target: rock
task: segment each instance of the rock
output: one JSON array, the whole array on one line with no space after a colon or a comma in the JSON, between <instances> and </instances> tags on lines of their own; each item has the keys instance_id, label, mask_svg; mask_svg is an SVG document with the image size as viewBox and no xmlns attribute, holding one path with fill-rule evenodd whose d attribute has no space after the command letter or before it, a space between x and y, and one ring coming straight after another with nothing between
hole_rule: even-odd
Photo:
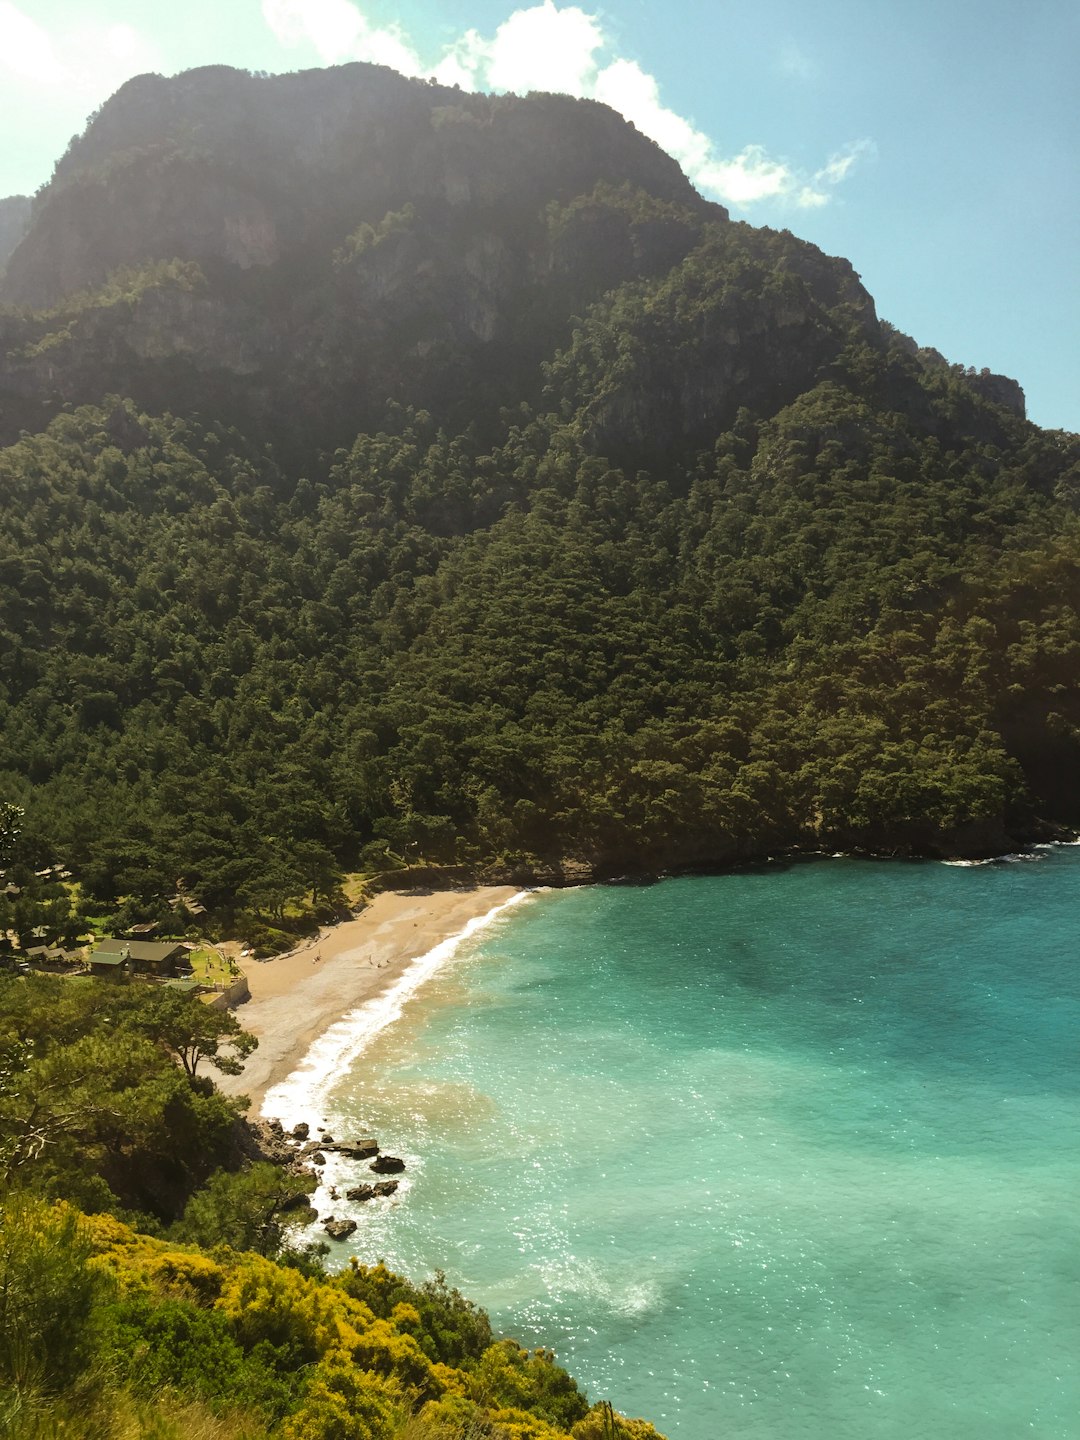
<instances>
[{"instance_id":1,"label":"rock","mask_svg":"<svg viewBox=\"0 0 1080 1440\"><path fill-rule=\"evenodd\" d=\"M363 1137L357 1140L347 1143L335 1143L331 1141L323 1141L324 1148L351 1159L365 1159L379 1154L379 1146L374 1137Z\"/></svg>"},{"instance_id":2,"label":"rock","mask_svg":"<svg viewBox=\"0 0 1080 1440\"><path fill-rule=\"evenodd\" d=\"M357 1223L350 1219L339 1219L331 1217L324 1222L324 1227L328 1235L333 1239L339 1240L349 1237L357 1228Z\"/></svg>"},{"instance_id":3,"label":"rock","mask_svg":"<svg viewBox=\"0 0 1080 1440\"><path fill-rule=\"evenodd\" d=\"M334 1137L330 1134L321 1131L320 1136L320 1142L324 1145L328 1146L334 1144Z\"/></svg>"},{"instance_id":4,"label":"rock","mask_svg":"<svg viewBox=\"0 0 1080 1440\"><path fill-rule=\"evenodd\" d=\"M321 1151L317 1150L309 1157L311 1163L315 1165L325 1165L326 1161L325 1155Z\"/></svg>"},{"instance_id":5,"label":"rock","mask_svg":"<svg viewBox=\"0 0 1080 1440\"><path fill-rule=\"evenodd\" d=\"M283 1213L305 1208L310 1208L310 1202L307 1194L303 1192L296 1192L288 1197L278 1205L278 1210Z\"/></svg>"},{"instance_id":6,"label":"rock","mask_svg":"<svg viewBox=\"0 0 1080 1440\"><path fill-rule=\"evenodd\" d=\"M391 1195L398 1189L399 1181L382 1181L375 1184L372 1188L375 1196L383 1197Z\"/></svg>"},{"instance_id":7,"label":"rock","mask_svg":"<svg viewBox=\"0 0 1080 1440\"><path fill-rule=\"evenodd\" d=\"M374 1198L376 1193L376 1189L373 1185L367 1184L362 1184L346 1191L346 1200L364 1202Z\"/></svg>"},{"instance_id":8,"label":"rock","mask_svg":"<svg viewBox=\"0 0 1080 1440\"><path fill-rule=\"evenodd\" d=\"M306 1140L310 1133L310 1125L306 1122L301 1122L293 1127L292 1134L293 1138L300 1140Z\"/></svg>"},{"instance_id":9,"label":"rock","mask_svg":"<svg viewBox=\"0 0 1080 1440\"><path fill-rule=\"evenodd\" d=\"M405 1162L400 1158L388 1155L379 1155L369 1166L371 1171L381 1174L392 1174L399 1173L405 1169Z\"/></svg>"},{"instance_id":10,"label":"rock","mask_svg":"<svg viewBox=\"0 0 1080 1440\"><path fill-rule=\"evenodd\" d=\"M1026 418L1026 399L1024 391L1016 380L1006 376L990 372L986 367L977 374L967 375L968 383L985 398L1010 410L1021 419Z\"/></svg>"},{"instance_id":11,"label":"rock","mask_svg":"<svg viewBox=\"0 0 1080 1440\"><path fill-rule=\"evenodd\" d=\"M284 1133L284 1128L280 1119L273 1118L266 1122L269 1131L276 1137L283 1137Z\"/></svg>"}]
</instances>

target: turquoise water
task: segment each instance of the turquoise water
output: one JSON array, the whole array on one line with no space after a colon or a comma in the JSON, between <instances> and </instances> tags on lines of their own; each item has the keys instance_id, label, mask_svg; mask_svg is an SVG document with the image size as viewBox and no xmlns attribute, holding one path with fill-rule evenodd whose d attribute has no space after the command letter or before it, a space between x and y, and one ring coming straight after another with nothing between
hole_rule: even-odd
<instances>
[{"instance_id":1,"label":"turquoise water","mask_svg":"<svg viewBox=\"0 0 1080 1440\"><path fill-rule=\"evenodd\" d=\"M1010 1440L1080 1435L1080 849L1054 849L1035 861L977 867L825 860L726 876L546 894L522 905L448 965L329 1095L326 1112L338 1128L369 1121L385 1146L408 1157L410 1184L395 1204L354 1211L362 1225L345 1249L423 1278L437 1266L525 1345L550 1345L591 1395L648 1418L673 1438Z\"/></svg>"}]
</instances>

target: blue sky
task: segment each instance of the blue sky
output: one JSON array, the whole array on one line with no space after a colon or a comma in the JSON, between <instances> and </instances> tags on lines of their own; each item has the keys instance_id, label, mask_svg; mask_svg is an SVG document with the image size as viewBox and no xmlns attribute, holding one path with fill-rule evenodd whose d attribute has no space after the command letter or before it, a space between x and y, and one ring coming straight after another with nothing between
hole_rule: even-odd
<instances>
[{"instance_id":1,"label":"blue sky","mask_svg":"<svg viewBox=\"0 0 1080 1440\"><path fill-rule=\"evenodd\" d=\"M1012 374L1026 388L1030 416L1042 425L1080 430L1080 276L1080 114L1076 79L1080 62L1080 6L1073 0L672 0L608 0L607 4L462 0L188 0L180 7L138 0L0 0L0 195L31 192L48 179L54 161L94 108L131 74L218 62L277 72L361 57L482 89L560 89L606 99L675 154L700 189L752 223L784 227L853 262L877 300L879 314L954 361Z\"/></svg>"}]
</instances>

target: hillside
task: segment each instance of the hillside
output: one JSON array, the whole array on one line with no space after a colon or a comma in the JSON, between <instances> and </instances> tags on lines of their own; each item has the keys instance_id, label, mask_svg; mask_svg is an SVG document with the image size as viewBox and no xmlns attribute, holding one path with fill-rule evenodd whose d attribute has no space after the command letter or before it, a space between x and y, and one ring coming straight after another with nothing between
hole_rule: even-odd
<instances>
[{"instance_id":1,"label":"hillside","mask_svg":"<svg viewBox=\"0 0 1080 1440\"><path fill-rule=\"evenodd\" d=\"M271 1127L247 1127L241 1116L247 1102L219 1094L205 1071L238 1072L243 1058L228 1047L244 1038L235 1019L182 992L131 981L13 974L0 968L0 1434L18 1440L61 1434L91 1440L275 1437L287 1440L446 1440L467 1433L497 1440L608 1440L602 1405L590 1404L550 1354L494 1337L487 1316L437 1277L421 1286L354 1260L334 1277L322 1265L328 1247L310 1230L315 1174ZM622 1440L661 1440L646 1421L624 1421Z\"/></svg>"},{"instance_id":2,"label":"hillside","mask_svg":"<svg viewBox=\"0 0 1080 1440\"><path fill-rule=\"evenodd\" d=\"M265 79L222 68L130 81L61 160L6 268L0 326L0 546L3 793L26 808L25 862L62 855L97 903L154 919L181 878L223 922L251 935L295 900L330 901L343 870L429 861L512 878L606 875L738 862L788 847L857 847L885 853L990 853L1080 819L1080 574L1076 515L1080 440L1028 424L1014 380L959 370L881 322L853 267L788 234L739 224L695 194L674 163L607 108L558 96L473 96L354 65Z\"/></svg>"}]
</instances>

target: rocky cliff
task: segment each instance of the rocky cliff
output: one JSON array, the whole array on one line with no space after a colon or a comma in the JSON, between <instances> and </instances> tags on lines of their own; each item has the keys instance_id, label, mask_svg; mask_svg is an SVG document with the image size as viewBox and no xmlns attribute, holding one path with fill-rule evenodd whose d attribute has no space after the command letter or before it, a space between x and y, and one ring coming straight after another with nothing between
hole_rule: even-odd
<instances>
[{"instance_id":1,"label":"rocky cliff","mask_svg":"<svg viewBox=\"0 0 1080 1440\"><path fill-rule=\"evenodd\" d=\"M652 348L586 416L597 446L625 452L641 446L696 443L728 423L741 405L773 411L806 388L857 331L875 333L875 309L850 265L790 236L732 225L722 207L702 201L670 158L607 107L556 95L488 97L408 80L380 67L357 65L263 78L223 67L131 80L107 103L60 161L9 261L0 296L10 308L0 316L0 439L39 424L60 407L125 392L149 407L211 412L292 445L333 447L378 419L388 399L428 409L448 425L490 422L504 406L539 400L544 383L540 364L571 341L576 316L629 284L671 277L663 303L674 317L682 287L717 258L749 269L749 287L714 294L691 345Z\"/></svg>"},{"instance_id":2,"label":"rocky cliff","mask_svg":"<svg viewBox=\"0 0 1080 1440\"><path fill-rule=\"evenodd\" d=\"M2 272L9 258L24 237L29 227L31 210L31 199L26 196L13 196L0 200L0 272Z\"/></svg>"}]
</instances>

